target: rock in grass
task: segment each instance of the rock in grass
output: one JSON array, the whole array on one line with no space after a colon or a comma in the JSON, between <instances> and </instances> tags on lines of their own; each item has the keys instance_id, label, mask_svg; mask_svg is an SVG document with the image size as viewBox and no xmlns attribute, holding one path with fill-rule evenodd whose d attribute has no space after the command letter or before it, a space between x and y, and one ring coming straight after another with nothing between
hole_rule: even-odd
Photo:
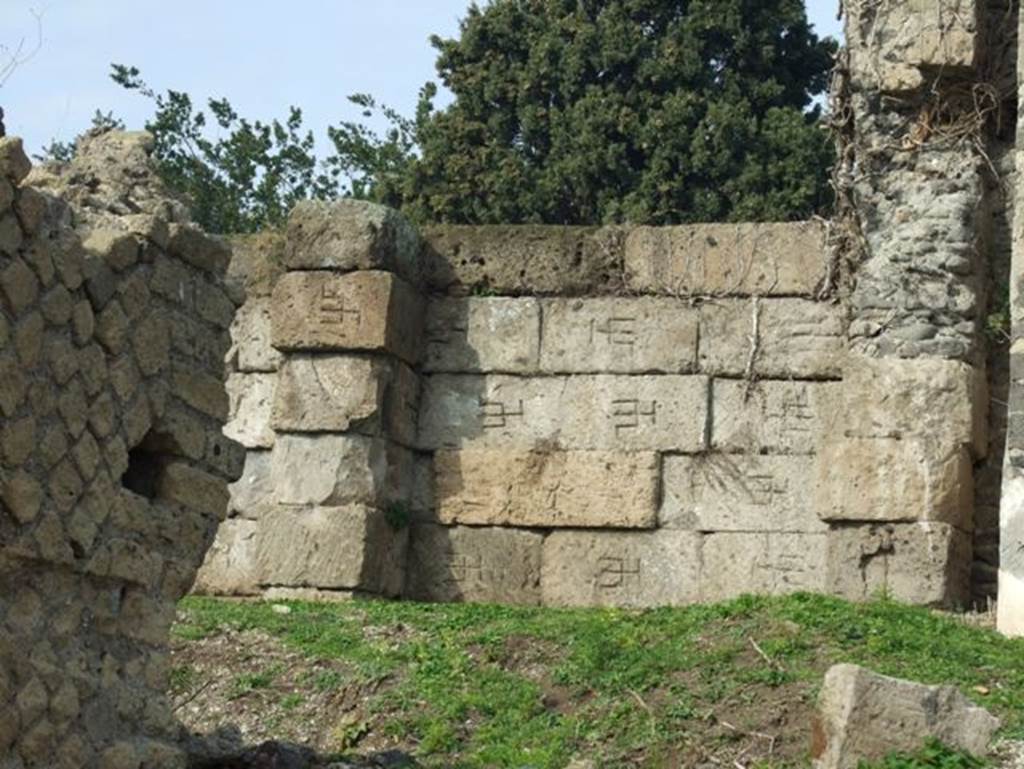
<instances>
[{"instance_id":1,"label":"rock in grass","mask_svg":"<svg viewBox=\"0 0 1024 769\"><path fill-rule=\"evenodd\" d=\"M816 769L855 769L862 760L877 761L894 752L913 752L919 750L928 738L936 738L944 744L980 756L986 753L1000 722L985 709L974 705L953 686L930 686L910 681L886 677L856 665L843 664L834 666L827 672L819 700L819 709L814 723L811 750Z\"/></svg>"}]
</instances>

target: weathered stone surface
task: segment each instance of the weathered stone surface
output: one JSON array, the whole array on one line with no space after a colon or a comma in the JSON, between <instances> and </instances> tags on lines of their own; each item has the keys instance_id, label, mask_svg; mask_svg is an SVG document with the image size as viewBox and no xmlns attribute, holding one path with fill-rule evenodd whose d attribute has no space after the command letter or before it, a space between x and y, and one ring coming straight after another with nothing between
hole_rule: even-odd
<instances>
[{"instance_id":1,"label":"weathered stone surface","mask_svg":"<svg viewBox=\"0 0 1024 769\"><path fill-rule=\"evenodd\" d=\"M548 373L688 373L696 371L699 313L683 300L642 297L637 298L558 299L542 300L543 330L541 342L541 371Z\"/></svg>"},{"instance_id":2,"label":"weathered stone surface","mask_svg":"<svg viewBox=\"0 0 1024 769\"><path fill-rule=\"evenodd\" d=\"M234 365L239 372L273 372L279 368L283 355L271 345L271 302L269 297L256 297L247 300L236 312L231 328L231 337L236 356Z\"/></svg>"},{"instance_id":3,"label":"weathered stone surface","mask_svg":"<svg viewBox=\"0 0 1024 769\"><path fill-rule=\"evenodd\" d=\"M816 769L856 769L863 762L879 762L892 753L916 753L928 738L935 738L950 747L966 751L976 756L985 756L1001 723L986 710L973 704L954 686L929 686L915 682L887 677L855 665L841 664L832 667L827 673L819 696L818 711L813 728L811 755Z\"/></svg>"},{"instance_id":4,"label":"weathered stone surface","mask_svg":"<svg viewBox=\"0 0 1024 769\"><path fill-rule=\"evenodd\" d=\"M643 293L664 293L680 296L703 295L756 295L765 296L798 295L809 296L815 293L824 279L826 271L824 228L815 222L786 224L709 224L674 227L639 227L630 231L625 242L625 266L628 288Z\"/></svg>"},{"instance_id":5,"label":"weathered stone surface","mask_svg":"<svg viewBox=\"0 0 1024 769\"><path fill-rule=\"evenodd\" d=\"M610 292L622 288L622 241L625 229L614 227L598 228L537 225L488 225L482 226L434 225L422 229L425 281L432 291L462 296L479 291L508 295L554 294L571 296Z\"/></svg>"},{"instance_id":6,"label":"weathered stone surface","mask_svg":"<svg viewBox=\"0 0 1024 769\"><path fill-rule=\"evenodd\" d=\"M276 502L287 505L308 505L335 506L359 503L383 508L390 503L400 502L416 509L423 508L422 494L416 494L415 454L383 439L352 435L300 435L282 434L277 436L271 460L271 482Z\"/></svg>"},{"instance_id":7,"label":"weathered stone surface","mask_svg":"<svg viewBox=\"0 0 1024 769\"><path fill-rule=\"evenodd\" d=\"M486 372L532 373L538 370L540 339L540 304L534 298L484 297L468 298L439 298L431 300L428 306L426 320L424 371L465 373Z\"/></svg>"},{"instance_id":8,"label":"weathered stone surface","mask_svg":"<svg viewBox=\"0 0 1024 769\"><path fill-rule=\"evenodd\" d=\"M161 499L168 500L192 509L217 520L223 519L226 515L229 494L223 479L182 462L171 462L162 472L157 482L156 495Z\"/></svg>"},{"instance_id":9,"label":"weathered stone surface","mask_svg":"<svg viewBox=\"0 0 1024 769\"><path fill-rule=\"evenodd\" d=\"M761 381L751 386L746 381L717 379L712 384L713 412L711 431L711 444L713 449L729 452L800 454L814 454L835 417L843 384L836 382L801 382Z\"/></svg>"},{"instance_id":10,"label":"weathered stone surface","mask_svg":"<svg viewBox=\"0 0 1024 769\"><path fill-rule=\"evenodd\" d=\"M273 428L279 431L300 432L356 432L378 435L381 431L385 392L393 368L385 358L332 355L293 355L287 359L278 375L272 418Z\"/></svg>"},{"instance_id":11,"label":"weathered stone surface","mask_svg":"<svg viewBox=\"0 0 1024 769\"><path fill-rule=\"evenodd\" d=\"M520 452L470 449L463 451L439 451L434 458L435 488L438 520L443 523L536 527L653 528L657 522L657 501L659 481L659 459L655 453L579 452Z\"/></svg>"},{"instance_id":12,"label":"weathered stone surface","mask_svg":"<svg viewBox=\"0 0 1024 769\"><path fill-rule=\"evenodd\" d=\"M243 292L247 303L255 298L269 297L277 280L285 272L284 263L285 236L278 231L264 231L260 233L232 235L228 240L231 250L231 257L227 272L228 283Z\"/></svg>"},{"instance_id":13,"label":"weathered stone surface","mask_svg":"<svg viewBox=\"0 0 1024 769\"><path fill-rule=\"evenodd\" d=\"M246 596L258 594L256 547L259 522L241 519L230 519L223 522L218 528L216 537L196 578L194 592L207 595L229 595Z\"/></svg>"},{"instance_id":14,"label":"weathered stone surface","mask_svg":"<svg viewBox=\"0 0 1024 769\"><path fill-rule=\"evenodd\" d=\"M493 448L538 450L701 451L705 446L708 379L700 376L612 376L522 378L498 375L483 376L438 374L425 379L420 412L419 442L423 448Z\"/></svg>"},{"instance_id":15,"label":"weathered stone surface","mask_svg":"<svg viewBox=\"0 0 1024 769\"><path fill-rule=\"evenodd\" d=\"M544 541L541 584L544 605L557 606L623 606L650 607L688 604L699 600L700 534L681 531L630 532L564 530L551 533Z\"/></svg>"},{"instance_id":16,"label":"weathered stone surface","mask_svg":"<svg viewBox=\"0 0 1024 769\"><path fill-rule=\"evenodd\" d=\"M845 349L842 308L837 305L800 299L773 299L721 300L707 301L701 308L700 370L705 373L732 376L752 375L771 378L837 378L842 372Z\"/></svg>"},{"instance_id":17,"label":"weathered stone surface","mask_svg":"<svg viewBox=\"0 0 1024 769\"><path fill-rule=\"evenodd\" d=\"M261 519L257 541L258 582L264 586L309 587L328 589L359 589L383 595L397 595L401 589L407 530L396 531L389 525L382 512L363 505L351 505L340 507L316 507L309 509L278 506L265 512Z\"/></svg>"},{"instance_id":18,"label":"weathered stone surface","mask_svg":"<svg viewBox=\"0 0 1024 769\"><path fill-rule=\"evenodd\" d=\"M420 353L420 334L422 330L423 301L409 285L386 272L359 272L340 275L329 272L289 272L278 281L273 293L272 314L272 336L274 346L281 350L339 351L348 350L380 350L389 352L412 364L417 363Z\"/></svg>"},{"instance_id":19,"label":"weathered stone surface","mask_svg":"<svg viewBox=\"0 0 1024 769\"><path fill-rule=\"evenodd\" d=\"M269 448L274 445L275 434L271 426L271 416L275 401L276 378L275 374L233 374L228 377L226 386L230 401L229 419L224 429L225 435L248 448Z\"/></svg>"},{"instance_id":20,"label":"weathered stone surface","mask_svg":"<svg viewBox=\"0 0 1024 769\"><path fill-rule=\"evenodd\" d=\"M702 546L702 567L700 585L700 598L705 601L720 601L732 599L744 594L769 595L782 595L800 591L824 592L826 579L826 534L777 531L757 532L718 532L705 535Z\"/></svg>"},{"instance_id":21,"label":"weathered stone surface","mask_svg":"<svg viewBox=\"0 0 1024 769\"><path fill-rule=\"evenodd\" d=\"M0 178L4 178L16 185L20 184L31 171L31 163L24 151L21 138L8 136L10 137L0 137Z\"/></svg>"},{"instance_id":22,"label":"weathered stone surface","mask_svg":"<svg viewBox=\"0 0 1024 769\"><path fill-rule=\"evenodd\" d=\"M493 603L540 604L541 552L543 537L539 534L514 529L492 528L444 527L426 524L412 526L405 593L407 597L417 600L450 602L459 601Z\"/></svg>"},{"instance_id":23,"label":"weathered stone surface","mask_svg":"<svg viewBox=\"0 0 1024 769\"><path fill-rule=\"evenodd\" d=\"M227 487L230 493L229 514L243 518L255 518L266 505L273 502L274 487L271 472L271 451L246 451L243 471L238 480Z\"/></svg>"},{"instance_id":24,"label":"weathered stone surface","mask_svg":"<svg viewBox=\"0 0 1024 769\"><path fill-rule=\"evenodd\" d=\"M918 523L871 524L834 526L828 536L826 592L854 600L868 600L884 593L900 601L922 605L963 606L969 595L969 579L971 540L969 535L947 524L922 522Z\"/></svg>"},{"instance_id":25,"label":"weathered stone surface","mask_svg":"<svg viewBox=\"0 0 1024 769\"><path fill-rule=\"evenodd\" d=\"M364 270L383 270L395 272L414 283L419 277L419 237L416 230L403 215L392 209L373 203L351 199L341 199L333 201L302 201L294 207L289 217L284 262L290 270L308 270L329 269L341 271Z\"/></svg>"},{"instance_id":26,"label":"weathered stone surface","mask_svg":"<svg viewBox=\"0 0 1024 769\"><path fill-rule=\"evenodd\" d=\"M973 462L966 446L943 447L921 439L873 438L845 438L827 442L821 451L814 491L815 504L822 519L828 521L932 521L948 523L968 531L973 528L974 502Z\"/></svg>"},{"instance_id":27,"label":"weathered stone surface","mask_svg":"<svg viewBox=\"0 0 1024 769\"><path fill-rule=\"evenodd\" d=\"M829 527L820 519L808 486L813 483L817 461L814 457L747 454L708 454L699 456L667 456L663 458L662 500L659 521L661 527L709 532L825 532Z\"/></svg>"}]
</instances>

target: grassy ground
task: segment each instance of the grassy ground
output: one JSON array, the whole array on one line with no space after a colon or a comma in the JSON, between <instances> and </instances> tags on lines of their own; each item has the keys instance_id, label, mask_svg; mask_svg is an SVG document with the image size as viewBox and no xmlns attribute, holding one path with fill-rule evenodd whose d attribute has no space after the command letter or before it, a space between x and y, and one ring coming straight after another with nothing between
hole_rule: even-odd
<instances>
[{"instance_id":1,"label":"grassy ground","mask_svg":"<svg viewBox=\"0 0 1024 769\"><path fill-rule=\"evenodd\" d=\"M821 596L800 595L781 599L742 599L728 604L642 612L363 602L331 605L242 603L193 598L183 601L174 635L174 692L183 720L198 729L213 729L219 721L241 722L247 739L296 738L324 751L403 749L427 767L564 767L574 758L589 758L599 766L674 766L781 767L806 765L811 713L823 672L834 662L857 662L883 673L933 683L951 683L1004 719L1006 737L1024 737L1024 644L925 610L888 602L854 605Z\"/></svg>"}]
</instances>

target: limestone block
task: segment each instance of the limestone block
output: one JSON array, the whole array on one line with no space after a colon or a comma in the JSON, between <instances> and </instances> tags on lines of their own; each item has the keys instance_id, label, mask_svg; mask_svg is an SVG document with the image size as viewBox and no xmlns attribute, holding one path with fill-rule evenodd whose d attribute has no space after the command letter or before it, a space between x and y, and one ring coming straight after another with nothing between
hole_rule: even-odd
<instances>
[{"instance_id":1,"label":"limestone block","mask_svg":"<svg viewBox=\"0 0 1024 769\"><path fill-rule=\"evenodd\" d=\"M662 500L659 521L661 527L709 532L827 532L828 526L820 520L808 487L813 481L817 463L814 457L747 454L708 454L697 456L665 456L663 460Z\"/></svg>"},{"instance_id":2,"label":"limestone block","mask_svg":"<svg viewBox=\"0 0 1024 769\"><path fill-rule=\"evenodd\" d=\"M800 299L759 299L755 300L716 300L705 303L701 308L700 370L705 373L732 376L747 375L752 350L756 350L751 371L757 376L773 378L835 378L841 375L845 347L842 308L837 305Z\"/></svg>"},{"instance_id":3,"label":"limestone block","mask_svg":"<svg viewBox=\"0 0 1024 769\"><path fill-rule=\"evenodd\" d=\"M259 522L240 519L230 519L222 522L217 531L216 537L196 578L194 592L201 595L257 595L259 591L256 569L256 545Z\"/></svg>"},{"instance_id":4,"label":"limestone block","mask_svg":"<svg viewBox=\"0 0 1024 769\"><path fill-rule=\"evenodd\" d=\"M256 451L252 450L247 452L241 477L235 482L228 486L230 496L229 513L244 518L257 518L264 506L273 501L274 488L271 473L271 464L272 453L268 451Z\"/></svg>"},{"instance_id":5,"label":"limestone block","mask_svg":"<svg viewBox=\"0 0 1024 769\"><path fill-rule=\"evenodd\" d=\"M934 521L952 524L966 531L973 528L974 500L973 465L969 450L964 446L941 447L919 439L867 438L845 438L826 442L821 452L814 492L815 504L822 519L828 521Z\"/></svg>"},{"instance_id":6,"label":"limestone block","mask_svg":"<svg viewBox=\"0 0 1024 769\"><path fill-rule=\"evenodd\" d=\"M828 537L827 568L827 592L852 600L868 600L884 593L898 600L914 604L950 606L964 605L969 595L969 575L971 560L971 537L962 531L943 523L920 522L916 523L872 524L834 526Z\"/></svg>"},{"instance_id":7,"label":"limestone block","mask_svg":"<svg viewBox=\"0 0 1024 769\"><path fill-rule=\"evenodd\" d=\"M701 535L691 532L662 530L651 532L577 531L565 530L551 533L544 541L541 585L544 604L556 606L605 606L650 607L688 604L699 600L700 543Z\"/></svg>"},{"instance_id":8,"label":"limestone block","mask_svg":"<svg viewBox=\"0 0 1024 769\"><path fill-rule=\"evenodd\" d=\"M411 528L405 596L415 600L446 602L456 601L536 605L540 603L540 585L542 534L505 528L445 527L419 523Z\"/></svg>"},{"instance_id":9,"label":"limestone block","mask_svg":"<svg viewBox=\"0 0 1024 769\"><path fill-rule=\"evenodd\" d=\"M420 510L424 503L414 490L416 457L412 452L382 439L351 435L304 435L280 434L277 439L271 457L271 484L276 502L286 505L308 505L335 506L358 503L383 507L389 503L400 502Z\"/></svg>"},{"instance_id":10,"label":"limestone block","mask_svg":"<svg viewBox=\"0 0 1024 769\"><path fill-rule=\"evenodd\" d=\"M708 224L672 227L637 227L630 232L625 242L625 264L628 288L643 293L665 293L679 296L702 295L759 295L764 296L813 295L825 277L826 268L824 228L816 222L781 224Z\"/></svg>"},{"instance_id":11,"label":"limestone block","mask_svg":"<svg viewBox=\"0 0 1024 769\"><path fill-rule=\"evenodd\" d=\"M496 375L483 376L438 374L425 379L419 421L419 443L426 449L471 447L537 450L667 451L696 452L705 448L708 379L700 376L592 376L525 378Z\"/></svg>"},{"instance_id":12,"label":"limestone block","mask_svg":"<svg viewBox=\"0 0 1024 769\"><path fill-rule=\"evenodd\" d=\"M235 364L237 370L243 372L273 372L279 368L283 355L271 345L271 302L269 297L255 297L249 299L237 310L231 328L231 337L237 356Z\"/></svg>"},{"instance_id":13,"label":"limestone block","mask_svg":"<svg viewBox=\"0 0 1024 769\"><path fill-rule=\"evenodd\" d=\"M403 215L392 209L373 203L351 199L340 199L333 201L301 201L293 208L288 221L284 257L285 265L292 270L331 269L341 271L364 270L385 270L395 272L414 282L419 276L419 237L416 230Z\"/></svg>"},{"instance_id":14,"label":"limestone block","mask_svg":"<svg viewBox=\"0 0 1024 769\"><path fill-rule=\"evenodd\" d=\"M438 520L445 524L496 525L535 527L653 528L657 522L657 502L659 482L659 458L655 453L583 452L519 452L502 450L470 449L462 451L438 451L434 459L435 484Z\"/></svg>"},{"instance_id":15,"label":"limestone block","mask_svg":"<svg viewBox=\"0 0 1024 769\"><path fill-rule=\"evenodd\" d=\"M276 374L233 374L228 377L226 387L230 402L229 419L224 428L224 434L247 448L268 448L274 445L275 435L271 425L271 415L275 396Z\"/></svg>"},{"instance_id":16,"label":"limestone block","mask_svg":"<svg viewBox=\"0 0 1024 769\"><path fill-rule=\"evenodd\" d=\"M826 534L773 531L758 532L724 532L708 534L704 539L702 551L701 600L714 602L732 599L744 594L767 595L782 595L801 591L824 592L826 577L825 568Z\"/></svg>"},{"instance_id":17,"label":"limestone block","mask_svg":"<svg viewBox=\"0 0 1024 769\"><path fill-rule=\"evenodd\" d=\"M833 423L838 408L842 384L837 382L803 382L761 381L749 388L747 381L716 379L713 384L713 417L711 431L712 448L728 452L758 452L788 454L813 454L818 448L824 435Z\"/></svg>"},{"instance_id":18,"label":"limestone block","mask_svg":"<svg viewBox=\"0 0 1024 769\"><path fill-rule=\"evenodd\" d=\"M543 328L541 343L541 370L547 373L689 373L696 370L699 313L683 300L651 297L627 298L614 298L542 300Z\"/></svg>"},{"instance_id":19,"label":"limestone block","mask_svg":"<svg viewBox=\"0 0 1024 769\"><path fill-rule=\"evenodd\" d=\"M390 596L397 595L401 589L407 530L394 531L381 511L362 505L357 504L340 507L295 508L279 506L267 511L261 520L257 540L257 571L261 586L308 587L327 589L358 589Z\"/></svg>"},{"instance_id":20,"label":"limestone block","mask_svg":"<svg viewBox=\"0 0 1024 769\"><path fill-rule=\"evenodd\" d=\"M936 738L946 745L980 757L986 755L1001 722L984 709L974 705L954 686L930 686L915 682L887 677L850 663L832 666L827 673L819 696L818 711L813 726L811 754L816 769L854 769L866 762L880 762L893 752L916 753L928 738Z\"/></svg>"},{"instance_id":21,"label":"limestone block","mask_svg":"<svg viewBox=\"0 0 1024 769\"><path fill-rule=\"evenodd\" d=\"M470 298L439 298L431 300L427 308L426 322L424 371L466 373L489 372L530 373L537 371L540 345L540 307L536 298L474 297Z\"/></svg>"},{"instance_id":22,"label":"limestone block","mask_svg":"<svg viewBox=\"0 0 1024 769\"><path fill-rule=\"evenodd\" d=\"M409 285L387 272L360 272L345 274L314 271L288 273L280 279L274 289L272 304L272 338L274 346L280 350L340 351L349 350L379 350L389 352L414 365L419 359L424 302Z\"/></svg>"}]
</instances>

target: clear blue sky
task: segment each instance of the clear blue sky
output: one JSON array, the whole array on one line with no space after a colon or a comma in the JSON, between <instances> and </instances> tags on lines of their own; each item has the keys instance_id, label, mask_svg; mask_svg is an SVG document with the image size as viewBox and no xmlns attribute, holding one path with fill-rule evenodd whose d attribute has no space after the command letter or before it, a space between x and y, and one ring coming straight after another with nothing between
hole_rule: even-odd
<instances>
[{"instance_id":1,"label":"clear blue sky","mask_svg":"<svg viewBox=\"0 0 1024 769\"><path fill-rule=\"evenodd\" d=\"M241 114L253 118L283 117L291 103L303 107L307 125L322 137L325 126L359 115L344 99L349 93L368 92L407 115L412 113L420 85L436 75L429 35L453 36L470 0L173 0L0 0L0 43L11 47L24 37L28 45L35 38L35 23L29 9L43 10L43 48L13 75L0 91L8 134L22 136L33 153L53 138L69 139L86 127L95 109L111 110L132 128L140 128L151 111L144 99L121 89L107 78L110 62L136 65L155 89L178 88L204 100L209 96L227 96ZM819 33L838 36L837 0L808 0L808 12Z\"/></svg>"}]
</instances>

